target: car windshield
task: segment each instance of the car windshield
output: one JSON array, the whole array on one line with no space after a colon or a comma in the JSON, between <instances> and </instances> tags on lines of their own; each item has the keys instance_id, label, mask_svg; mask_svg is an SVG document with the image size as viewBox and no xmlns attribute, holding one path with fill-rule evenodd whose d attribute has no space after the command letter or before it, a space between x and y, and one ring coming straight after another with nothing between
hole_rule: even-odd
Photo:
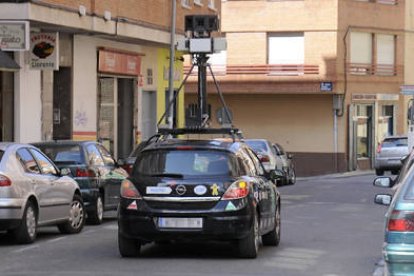
<instances>
[{"instance_id":1,"label":"car windshield","mask_svg":"<svg viewBox=\"0 0 414 276\"><path fill-rule=\"evenodd\" d=\"M254 151L258 153L263 152L268 152L268 148L266 142L262 141L248 140L246 142Z\"/></svg>"},{"instance_id":2,"label":"car windshield","mask_svg":"<svg viewBox=\"0 0 414 276\"><path fill-rule=\"evenodd\" d=\"M82 164L83 160L80 148L78 145L63 145L61 146L38 146L50 159L57 163L76 164Z\"/></svg>"},{"instance_id":3,"label":"car windshield","mask_svg":"<svg viewBox=\"0 0 414 276\"><path fill-rule=\"evenodd\" d=\"M202 176L217 175L229 175L233 166L228 153L222 151L200 150L158 150L156 151L145 151L139 156L135 167L134 168L133 175L139 174L148 175L166 176L170 175L195 176L204 175Z\"/></svg>"},{"instance_id":4,"label":"car windshield","mask_svg":"<svg viewBox=\"0 0 414 276\"><path fill-rule=\"evenodd\" d=\"M388 139L385 139L382 144L383 149L384 148L391 147L404 147L408 145L408 139L406 138L392 138Z\"/></svg>"}]
</instances>

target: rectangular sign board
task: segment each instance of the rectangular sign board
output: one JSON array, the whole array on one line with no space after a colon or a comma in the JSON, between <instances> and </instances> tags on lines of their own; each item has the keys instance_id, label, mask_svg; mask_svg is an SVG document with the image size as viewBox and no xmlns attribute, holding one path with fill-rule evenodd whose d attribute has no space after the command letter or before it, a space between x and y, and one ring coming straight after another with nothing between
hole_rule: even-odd
<instances>
[{"instance_id":1,"label":"rectangular sign board","mask_svg":"<svg viewBox=\"0 0 414 276\"><path fill-rule=\"evenodd\" d=\"M30 29L29 28L29 21L8 21L0 20L0 49L3 51L25 51L29 50L30 43L29 38Z\"/></svg>"}]
</instances>

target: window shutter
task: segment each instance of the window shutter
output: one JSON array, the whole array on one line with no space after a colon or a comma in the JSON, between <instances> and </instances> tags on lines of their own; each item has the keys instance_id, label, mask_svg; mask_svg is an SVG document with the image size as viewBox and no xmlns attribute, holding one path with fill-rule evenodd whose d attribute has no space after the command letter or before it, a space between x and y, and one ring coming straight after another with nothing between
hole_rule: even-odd
<instances>
[{"instance_id":1,"label":"window shutter","mask_svg":"<svg viewBox=\"0 0 414 276\"><path fill-rule=\"evenodd\" d=\"M351 63L358 63L371 64L372 62L372 35L369 33L355 32L351 32L351 36L350 37L351 41L350 54L350 59Z\"/></svg>"},{"instance_id":2,"label":"window shutter","mask_svg":"<svg viewBox=\"0 0 414 276\"><path fill-rule=\"evenodd\" d=\"M394 65L395 59L395 40L393 35L386 35L380 34L376 36L377 52L377 58L376 63L379 64Z\"/></svg>"},{"instance_id":3,"label":"window shutter","mask_svg":"<svg viewBox=\"0 0 414 276\"><path fill-rule=\"evenodd\" d=\"M279 34L271 34L268 39L268 49L269 47L268 62L270 64L304 64L304 33L281 33Z\"/></svg>"}]
</instances>

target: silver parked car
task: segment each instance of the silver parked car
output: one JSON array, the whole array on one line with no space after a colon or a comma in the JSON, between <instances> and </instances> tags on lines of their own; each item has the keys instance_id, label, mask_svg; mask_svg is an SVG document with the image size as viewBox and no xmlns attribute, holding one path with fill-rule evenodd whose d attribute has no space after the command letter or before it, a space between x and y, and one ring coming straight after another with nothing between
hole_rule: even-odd
<instances>
[{"instance_id":1,"label":"silver parked car","mask_svg":"<svg viewBox=\"0 0 414 276\"><path fill-rule=\"evenodd\" d=\"M60 172L51 160L38 149L28 144L6 143L0 143L0 231L7 231L12 234L18 243L30 243L35 240L38 226L51 225L56 225L61 233L77 233L81 231L84 225L85 219L84 207L79 187L76 181Z\"/></svg>"},{"instance_id":2,"label":"silver parked car","mask_svg":"<svg viewBox=\"0 0 414 276\"><path fill-rule=\"evenodd\" d=\"M383 175L385 171L391 171L392 174L397 174L402 166L402 160L405 156L409 154L408 145L408 141L407 136L391 136L384 139L378 146L374 164L375 170L377 175Z\"/></svg>"}]
</instances>

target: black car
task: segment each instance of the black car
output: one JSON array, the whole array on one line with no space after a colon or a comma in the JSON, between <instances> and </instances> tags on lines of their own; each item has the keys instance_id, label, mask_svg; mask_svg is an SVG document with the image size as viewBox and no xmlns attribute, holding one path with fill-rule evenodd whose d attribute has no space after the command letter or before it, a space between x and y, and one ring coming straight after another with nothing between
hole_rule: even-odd
<instances>
[{"instance_id":1,"label":"black car","mask_svg":"<svg viewBox=\"0 0 414 276\"><path fill-rule=\"evenodd\" d=\"M100 143L93 141L52 141L46 142L32 143L37 147L43 151L60 169L65 168L69 168L73 177L79 185L87 214L87 222L93 224L101 224L104 210L116 210L119 202L119 198L121 182L125 179L128 174L124 169L120 168L106 148Z\"/></svg>"},{"instance_id":2,"label":"black car","mask_svg":"<svg viewBox=\"0 0 414 276\"><path fill-rule=\"evenodd\" d=\"M126 171L130 174L132 171L133 166L138 155L150 142L148 141L142 141L135 147L129 155L129 156L124 159L119 159L118 162L121 166Z\"/></svg>"},{"instance_id":3,"label":"black car","mask_svg":"<svg viewBox=\"0 0 414 276\"><path fill-rule=\"evenodd\" d=\"M121 257L133 257L139 255L141 245L151 242L206 240L231 241L235 243L239 256L247 258L256 258L261 238L263 244L277 246L280 239L280 195L273 181L274 171L266 172L255 153L243 142L232 140L194 140L168 139L152 143L143 149L137 159L130 176L122 182L118 219L118 243Z\"/></svg>"}]
</instances>

